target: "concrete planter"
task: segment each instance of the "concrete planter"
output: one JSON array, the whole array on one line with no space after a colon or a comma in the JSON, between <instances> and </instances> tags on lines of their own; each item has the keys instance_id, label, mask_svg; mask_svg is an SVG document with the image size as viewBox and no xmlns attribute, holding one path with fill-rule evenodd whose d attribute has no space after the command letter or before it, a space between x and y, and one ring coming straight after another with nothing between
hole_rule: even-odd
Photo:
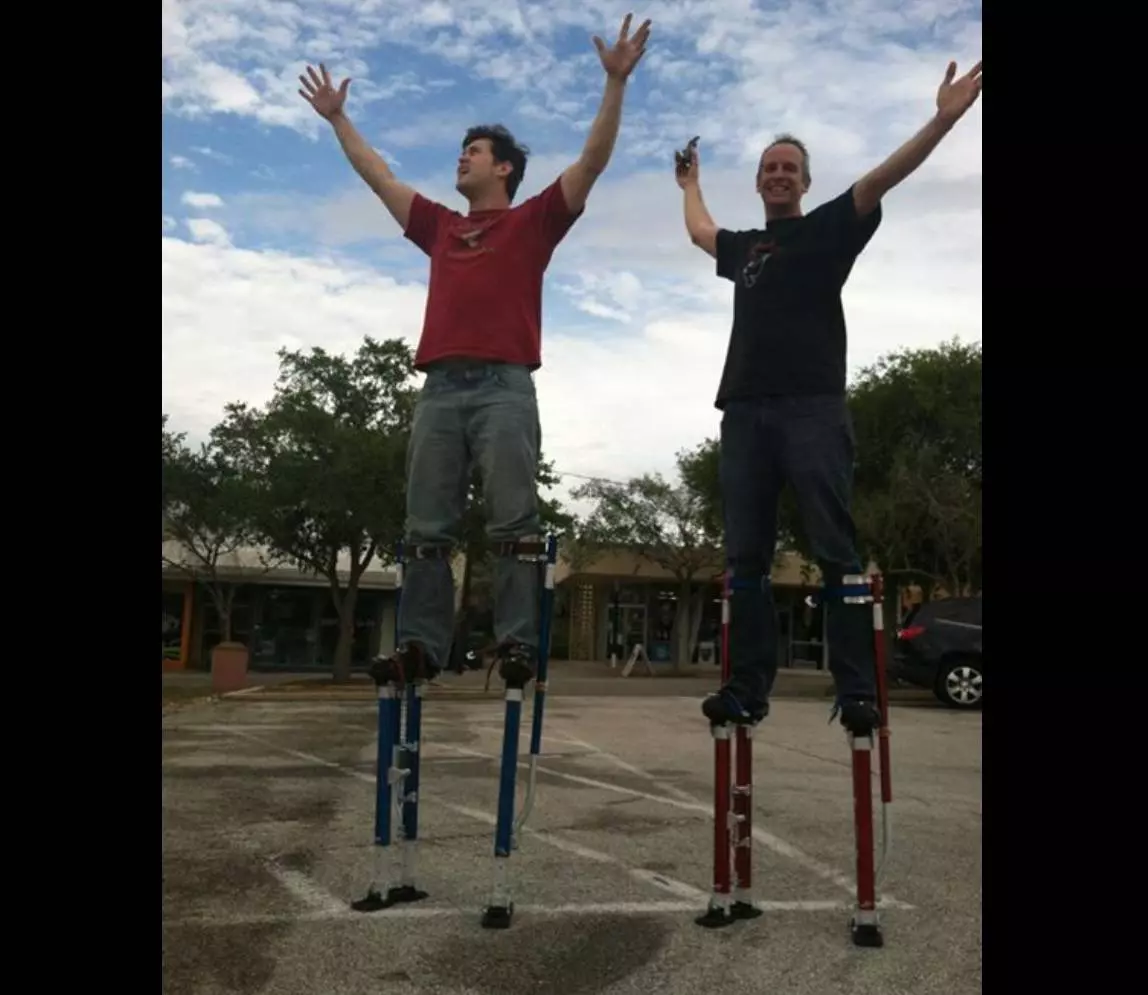
<instances>
[{"instance_id":1,"label":"concrete planter","mask_svg":"<svg viewBox=\"0 0 1148 995\"><path fill-rule=\"evenodd\" d=\"M214 693L225 693L243 689L247 683L247 672L250 654L248 649L244 644L235 642L226 642L215 645L211 653L212 689Z\"/></svg>"}]
</instances>

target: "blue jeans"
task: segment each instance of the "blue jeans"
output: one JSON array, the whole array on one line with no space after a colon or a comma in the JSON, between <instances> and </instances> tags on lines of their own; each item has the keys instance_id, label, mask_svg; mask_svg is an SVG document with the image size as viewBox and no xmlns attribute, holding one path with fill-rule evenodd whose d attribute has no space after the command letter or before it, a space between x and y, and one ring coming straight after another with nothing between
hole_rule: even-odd
<instances>
[{"instance_id":1,"label":"blue jeans","mask_svg":"<svg viewBox=\"0 0 1148 995\"><path fill-rule=\"evenodd\" d=\"M779 496L786 481L791 485L804 531L827 589L840 588L844 574L862 574L850 508L855 438L845 396L833 395L769 397L728 402L721 423L720 466L725 536L731 579L729 639L732 689L749 704L766 702L777 673L778 634L769 574L776 544ZM875 654L871 606L826 599L829 663L839 697L875 698Z\"/></svg>"},{"instance_id":2,"label":"blue jeans","mask_svg":"<svg viewBox=\"0 0 1148 995\"><path fill-rule=\"evenodd\" d=\"M407 461L406 565L399 615L399 647L417 642L440 668L447 660L454 631L454 591L449 554L463 542L462 526L472 465L479 468L486 514L486 534L492 542L539 539L540 528L536 481L541 436L534 381L525 366L470 361L443 364L430 370L415 409ZM494 568L494 623L496 640L522 643L536 651L540 576L538 564L499 554Z\"/></svg>"}]
</instances>

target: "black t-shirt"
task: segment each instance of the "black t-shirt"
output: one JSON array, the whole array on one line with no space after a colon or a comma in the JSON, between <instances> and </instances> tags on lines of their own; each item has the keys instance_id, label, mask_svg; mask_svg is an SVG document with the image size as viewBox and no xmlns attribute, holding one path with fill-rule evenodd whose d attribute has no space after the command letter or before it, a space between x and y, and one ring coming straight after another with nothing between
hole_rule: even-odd
<instances>
[{"instance_id":1,"label":"black t-shirt","mask_svg":"<svg viewBox=\"0 0 1148 995\"><path fill-rule=\"evenodd\" d=\"M881 205L864 218L858 218L850 189L804 216L768 221L766 228L741 231L718 230L716 241L716 273L735 283L733 325L716 406L721 410L729 400L774 395L844 393L846 378L846 328L840 294L856 260L881 222Z\"/></svg>"}]
</instances>

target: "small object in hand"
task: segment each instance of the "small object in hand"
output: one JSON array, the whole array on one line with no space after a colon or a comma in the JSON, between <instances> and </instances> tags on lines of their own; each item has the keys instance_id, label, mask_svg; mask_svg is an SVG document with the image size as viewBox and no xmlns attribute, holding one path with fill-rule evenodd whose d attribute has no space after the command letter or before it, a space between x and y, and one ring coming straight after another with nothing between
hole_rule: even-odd
<instances>
[{"instance_id":1,"label":"small object in hand","mask_svg":"<svg viewBox=\"0 0 1148 995\"><path fill-rule=\"evenodd\" d=\"M694 136L683 150L676 150L674 154L675 156L676 169L680 172L688 171L692 164L693 154L695 148L700 139L700 136Z\"/></svg>"}]
</instances>

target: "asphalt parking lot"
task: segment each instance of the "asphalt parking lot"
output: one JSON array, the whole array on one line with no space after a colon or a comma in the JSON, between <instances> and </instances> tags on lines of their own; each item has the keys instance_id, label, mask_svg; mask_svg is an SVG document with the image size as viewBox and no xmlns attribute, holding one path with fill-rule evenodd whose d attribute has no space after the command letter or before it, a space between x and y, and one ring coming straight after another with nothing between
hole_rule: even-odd
<instances>
[{"instance_id":1,"label":"asphalt parking lot","mask_svg":"<svg viewBox=\"0 0 1148 995\"><path fill-rule=\"evenodd\" d=\"M349 909L371 878L376 717L371 702L225 701L186 708L163 717L163 991L169 995L393 993L397 995L615 995L721 989L724 995L775 990L788 995L978 993L981 987L981 715L899 705L892 708L894 846L883 888L884 949L856 949L848 936L854 861L849 755L839 726L829 724L824 700L779 700L755 739L755 896L766 912L759 919L712 932L694 925L712 886L712 743L695 697L564 697L548 703L537 800L521 846L510 861L516 913L509 931L482 930L480 912L489 897L502 719L500 700L435 700L424 705L418 884L429 893L420 903L366 915ZM528 704L521 745L524 762L528 747Z\"/></svg>"}]
</instances>

